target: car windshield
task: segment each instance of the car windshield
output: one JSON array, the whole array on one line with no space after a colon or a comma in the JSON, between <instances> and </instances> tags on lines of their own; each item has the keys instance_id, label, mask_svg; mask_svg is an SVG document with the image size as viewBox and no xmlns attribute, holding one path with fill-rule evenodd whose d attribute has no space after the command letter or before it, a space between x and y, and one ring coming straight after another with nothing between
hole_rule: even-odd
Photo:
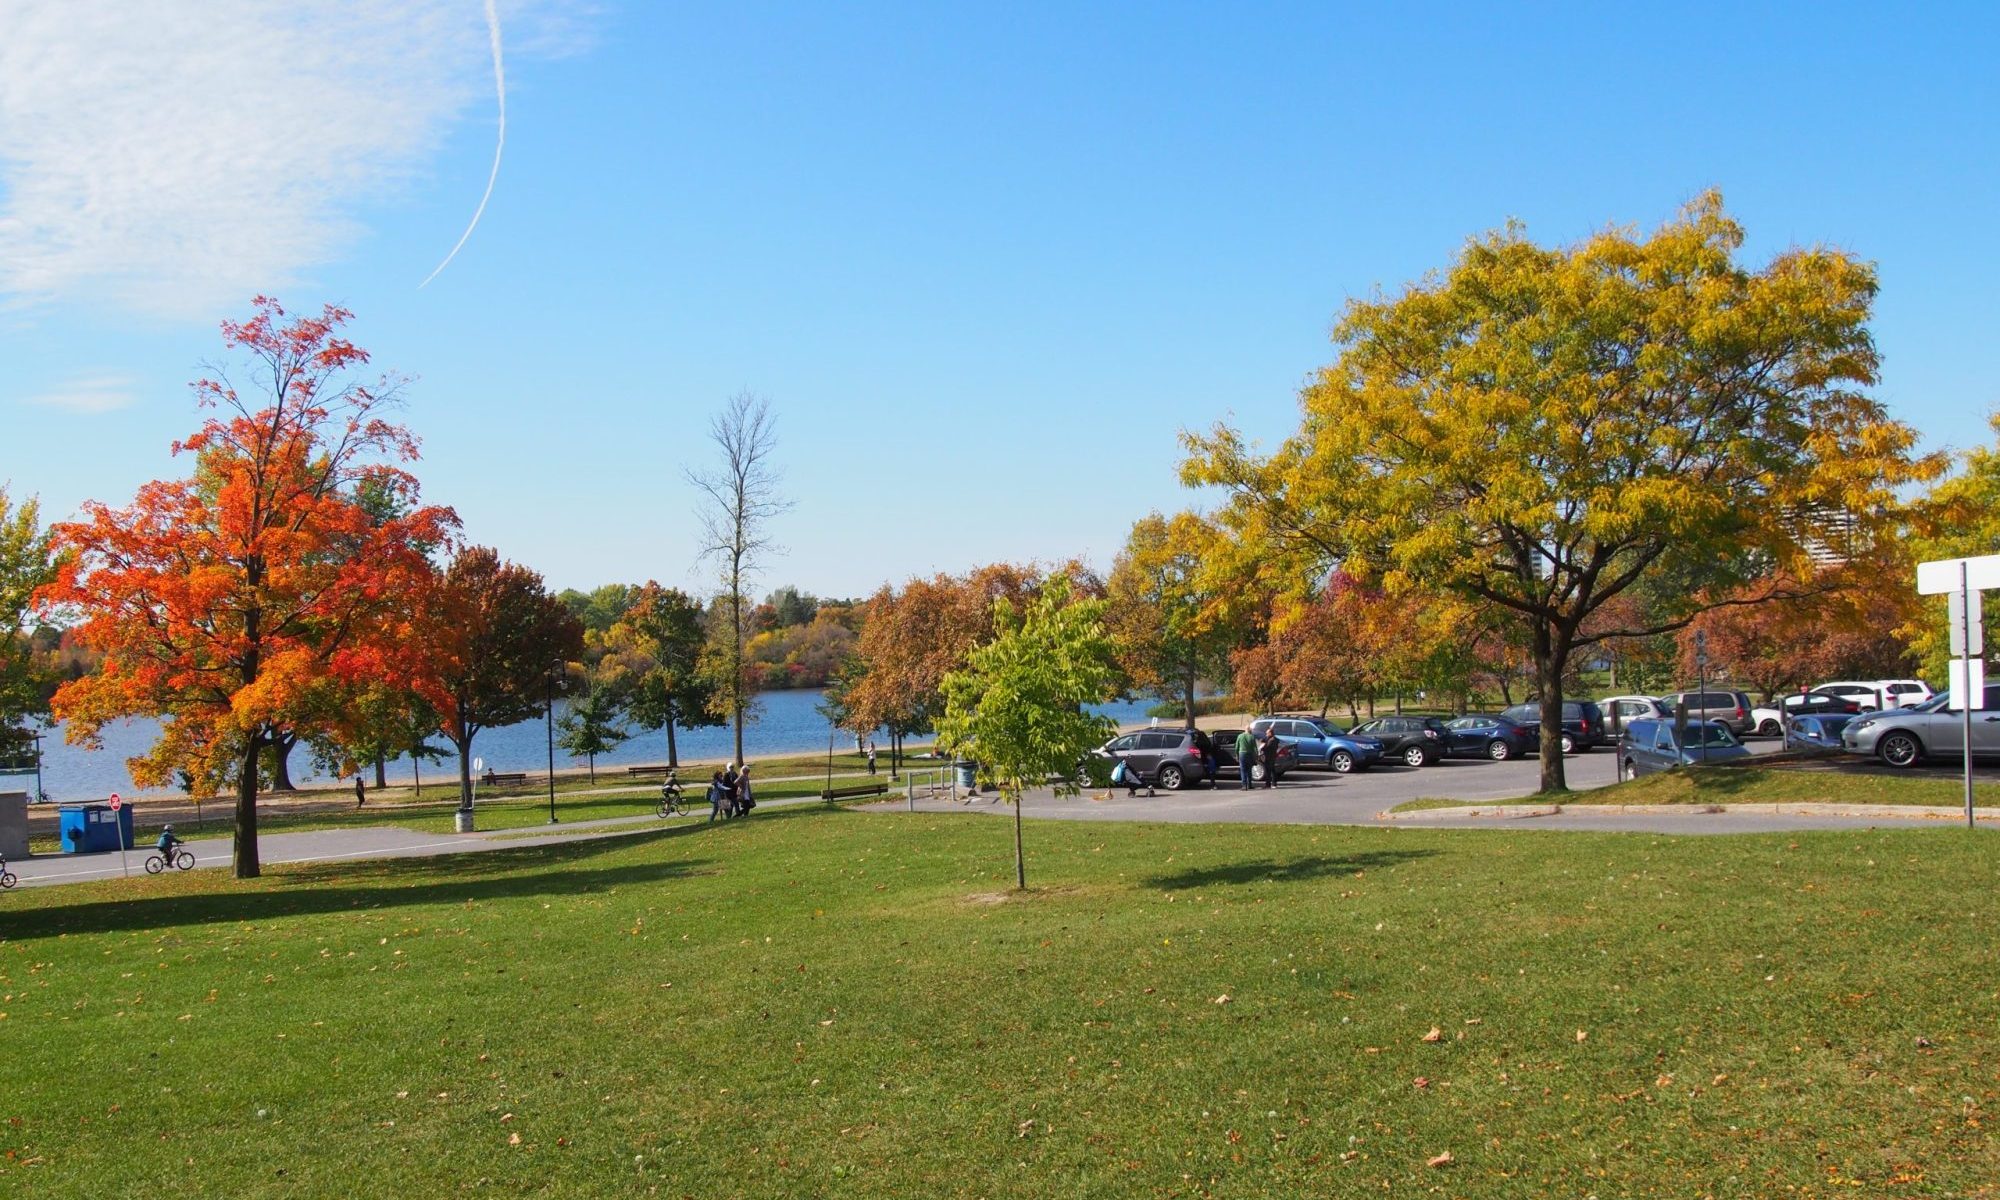
<instances>
[{"instance_id":1,"label":"car windshield","mask_svg":"<svg viewBox=\"0 0 2000 1200\"><path fill-rule=\"evenodd\" d=\"M1945 707L1950 701L1950 692L1944 692L1936 695L1922 703L1910 706L1912 711L1921 712L1933 712Z\"/></svg>"},{"instance_id":2,"label":"car windshield","mask_svg":"<svg viewBox=\"0 0 2000 1200\"><path fill-rule=\"evenodd\" d=\"M1854 719L1851 715L1842 714L1840 715L1823 715L1803 719L1814 723L1821 732L1830 736L1840 733L1849 722Z\"/></svg>"},{"instance_id":3,"label":"car windshield","mask_svg":"<svg viewBox=\"0 0 2000 1200\"><path fill-rule=\"evenodd\" d=\"M1478 716L1462 716L1449 721L1447 727L1454 730L1461 730L1485 727L1494 723L1492 719Z\"/></svg>"},{"instance_id":4,"label":"car windshield","mask_svg":"<svg viewBox=\"0 0 2000 1200\"><path fill-rule=\"evenodd\" d=\"M1692 746L1714 746L1725 747L1739 744L1734 735L1725 727L1718 724L1706 723L1701 725L1690 727L1687 731L1687 745Z\"/></svg>"},{"instance_id":5,"label":"car windshield","mask_svg":"<svg viewBox=\"0 0 2000 1200\"><path fill-rule=\"evenodd\" d=\"M1342 736L1347 732L1339 726L1327 720L1314 718L1306 722L1328 736Z\"/></svg>"}]
</instances>

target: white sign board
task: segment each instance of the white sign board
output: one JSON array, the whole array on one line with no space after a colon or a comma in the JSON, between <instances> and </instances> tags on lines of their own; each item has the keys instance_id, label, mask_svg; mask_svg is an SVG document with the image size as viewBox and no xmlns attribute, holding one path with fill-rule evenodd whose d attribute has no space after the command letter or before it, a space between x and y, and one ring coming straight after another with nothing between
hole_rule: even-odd
<instances>
[{"instance_id":1,"label":"white sign board","mask_svg":"<svg viewBox=\"0 0 2000 1200\"><path fill-rule=\"evenodd\" d=\"M1974 591L2000 588L2000 555L1989 555L1971 558L1941 560L1919 563L1917 569L1917 592L1921 595L1945 594L1960 591L1962 582Z\"/></svg>"},{"instance_id":2,"label":"white sign board","mask_svg":"<svg viewBox=\"0 0 2000 1200\"><path fill-rule=\"evenodd\" d=\"M1964 698L1971 697L1971 708L1976 711L1983 708L1985 687L1984 660L1979 658L1967 659L1959 658L1950 661L1948 689L1951 697L1946 707L1951 711L1959 711L1965 708Z\"/></svg>"},{"instance_id":3,"label":"white sign board","mask_svg":"<svg viewBox=\"0 0 2000 1200\"><path fill-rule=\"evenodd\" d=\"M1965 594L1955 590L1948 595L1950 653L1957 658L1982 654L1985 642L1983 627L1983 607L1980 593L1977 589Z\"/></svg>"}]
</instances>

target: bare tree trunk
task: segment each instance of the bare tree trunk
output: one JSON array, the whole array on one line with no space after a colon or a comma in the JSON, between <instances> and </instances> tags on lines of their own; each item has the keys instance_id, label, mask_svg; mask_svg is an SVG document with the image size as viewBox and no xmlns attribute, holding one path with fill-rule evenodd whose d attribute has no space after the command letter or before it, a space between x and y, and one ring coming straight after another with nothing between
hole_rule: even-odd
<instances>
[{"instance_id":1,"label":"bare tree trunk","mask_svg":"<svg viewBox=\"0 0 2000 1200\"><path fill-rule=\"evenodd\" d=\"M386 754L378 752L374 760L375 788L379 791L386 788Z\"/></svg>"},{"instance_id":2,"label":"bare tree trunk","mask_svg":"<svg viewBox=\"0 0 2000 1200\"><path fill-rule=\"evenodd\" d=\"M259 854L256 805L258 760L265 744L262 732L250 736L241 759L237 787L235 823L233 842L233 861L235 876L240 879L257 878L261 873L261 862Z\"/></svg>"},{"instance_id":3,"label":"bare tree trunk","mask_svg":"<svg viewBox=\"0 0 2000 1200\"><path fill-rule=\"evenodd\" d=\"M1190 661L1184 683L1184 695L1186 728L1192 730L1196 728L1196 664Z\"/></svg>"},{"instance_id":4,"label":"bare tree trunk","mask_svg":"<svg viewBox=\"0 0 2000 1200\"><path fill-rule=\"evenodd\" d=\"M668 765L670 769L678 767L678 763L675 724L674 718L670 715L665 723L668 746Z\"/></svg>"},{"instance_id":5,"label":"bare tree trunk","mask_svg":"<svg viewBox=\"0 0 2000 1200\"><path fill-rule=\"evenodd\" d=\"M1563 673L1569 649L1569 635L1538 620L1533 630L1532 641L1540 689L1541 727L1540 764L1540 790L1546 794L1567 791L1564 756L1562 751Z\"/></svg>"},{"instance_id":6,"label":"bare tree trunk","mask_svg":"<svg viewBox=\"0 0 2000 1200\"><path fill-rule=\"evenodd\" d=\"M1023 848L1021 798L1021 789L1017 781L1014 791L1014 842L1017 877L1017 889L1025 890L1025 864Z\"/></svg>"},{"instance_id":7,"label":"bare tree trunk","mask_svg":"<svg viewBox=\"0 0 2000 1200\"><path fill-rule=\"evenodd\" d=\"M460 808L466 810L473 808L473 792L471 758L471 737L467 736L464 740L453 739L458 751L460 792Z\"/></svg>"},{"instance_id":8,"label":"bare tree trunk","mask_svg":"<svg viewBox=\"0 0 2000 1200\"><path fill-rule=\"evenodd\" d=\"M297 741L297 734L293 732L271 735L267 744L273 754L271 790L275 792L293 792L298 791L289 774L289 756Z\"/></svg>"}]
</instances>

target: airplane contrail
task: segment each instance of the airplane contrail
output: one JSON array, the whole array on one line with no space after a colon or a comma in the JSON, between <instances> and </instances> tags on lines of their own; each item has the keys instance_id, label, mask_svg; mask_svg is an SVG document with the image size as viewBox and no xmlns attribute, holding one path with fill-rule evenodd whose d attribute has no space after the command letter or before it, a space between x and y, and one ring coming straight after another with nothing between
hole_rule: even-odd
<instances>
[{"instance_id":1,"label":"airplane contrail","mask_svg":"<svg viewBox=\"0 0 2000 1200\"><path fill-rule=\"evenodd\" d=\"M424 288L450 263L469 238L481 217L494 189L504 149L506 126L506 96L500 24L494 0L485 0L485 10L489 31L498 106L498 138L488 182L478 206L463 234L444 259L418 287Z\"/></svg>"}]
</instances>

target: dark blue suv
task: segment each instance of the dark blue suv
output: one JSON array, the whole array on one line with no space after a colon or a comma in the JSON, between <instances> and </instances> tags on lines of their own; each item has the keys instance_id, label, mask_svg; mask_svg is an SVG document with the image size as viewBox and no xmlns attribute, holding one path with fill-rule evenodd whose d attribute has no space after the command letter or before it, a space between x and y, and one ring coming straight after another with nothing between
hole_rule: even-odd
<instances>
[{"instance_id":1,"label":"dark blue suv","mask_svg":"<svg viewBox=\"0 0 2000 1200\"><path fill-rule=\"evenodd\" d=\"M1300 766L1312 765L1326 766L1340 773L1366 769L1379 761L1383 754L1383 743L1375 738L1350 734L1323 718L1297 717L1261 717L1251 723L1250 730L1253 736L1261 740L1267 728L1274 730L1280 742L1295 747Z\"/></svg>"}]
</instances>

